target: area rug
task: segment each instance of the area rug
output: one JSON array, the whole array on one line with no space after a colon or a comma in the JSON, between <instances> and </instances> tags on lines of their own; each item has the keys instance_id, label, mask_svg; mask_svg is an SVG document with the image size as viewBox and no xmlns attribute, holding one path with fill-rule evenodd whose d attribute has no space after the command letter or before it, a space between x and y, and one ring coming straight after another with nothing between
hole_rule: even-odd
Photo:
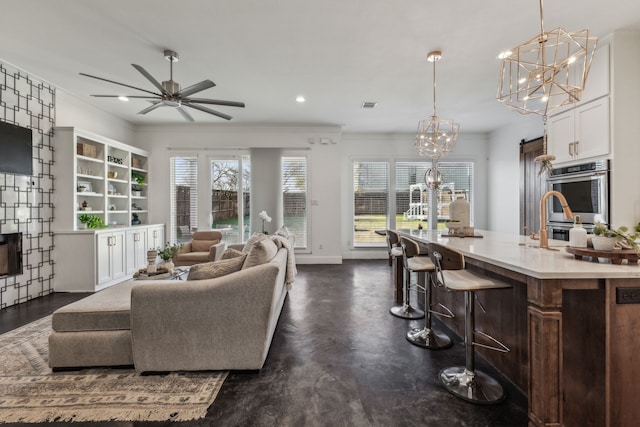
<instances>
[{"instance_id":1,"label":"area rug","mask_svg":"<svg viewBox=\"0 0 640 427\"><path fill-rule=\"evenodd\" d=\"M17 422L88 421L185 421L204 417L208 408L214 401L226 377L228 372L192 372L142 376L131 369L114 369L106 368L59 372L52 372L48 365L48 336L51 332L51 315L0 336L0 423Z\"/></svg>"}]
</instances>

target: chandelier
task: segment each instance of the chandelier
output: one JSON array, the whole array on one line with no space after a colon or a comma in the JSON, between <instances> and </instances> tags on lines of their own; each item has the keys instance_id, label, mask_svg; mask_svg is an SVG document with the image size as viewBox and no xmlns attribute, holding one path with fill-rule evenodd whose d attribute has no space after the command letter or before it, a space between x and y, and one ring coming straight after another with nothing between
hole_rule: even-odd
<instances>
[{"instance_id":1,"label":"chandelier","mask_svg":"<svg viewBox=\"0 0 640 427\"><path fill-rule=\"evenodd\" d=\"M430 157L436 161L443 156L454 150L457 137L459 133L459 124L453 122L453 120L439 119L436 114L436 84L435 63L441 59L442 55L441 51L432 51L427 55L427 60L433 63L433 115L426 119L419 122L418 127L415 146L420 156Z\"/></svg>"},{"instance_id":2,"label":"chandelier","mask_svg":"<svg viewBox=\"0 0 640 427\"><path fill-rule=\"evenodd\" d=\"M551 161L556 157L547 153L547 116L553 109L579 101L584 88L597 43L597 37L590 37L587 29L571 32L558 28L548 32L544 32L543 0L539 0L540 20L540 34L528 41L500 54L498 58L502 59L497 96L498 101L522 114L534 113L542 116L544 125L543 146L543 154L535 158L534 162L541 163L539 175L544 171L552 169Z\"/></svg>"},{"instance_id":3,"label":"chandelier","mask_svg":"<svg viewBox=\"0 0 640 427\"><path fill-rule=\"evenodd\" d=\"M544 32L543 0L539 0L541 34L528 41L500 54L498 58L502 59L497 97L498 101L523 114L533 113L545 116L552 110L558 107L580 101L597 43L597 37L590 37L588 29L571 32L558 28L548 32Z\"/></svg>"}]
</instances>

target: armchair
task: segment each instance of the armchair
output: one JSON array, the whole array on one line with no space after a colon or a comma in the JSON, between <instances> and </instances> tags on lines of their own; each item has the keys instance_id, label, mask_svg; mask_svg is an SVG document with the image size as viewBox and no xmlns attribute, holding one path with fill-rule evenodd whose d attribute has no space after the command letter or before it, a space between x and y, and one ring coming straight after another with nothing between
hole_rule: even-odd
<instances>
[{"instance_id":1,"label":"armchair","mask_svg":"<svg viewBox=\"0 0 640 427\"><path fill-rule=\"evenodd\" d=\"M222 241L222 233L218 231L200 231L192 233L192 240L186 243L180 252L172 259L175 266L190 266L195 264L219 260L226 247L226 243Z\"/></svg>"}]
</instances>

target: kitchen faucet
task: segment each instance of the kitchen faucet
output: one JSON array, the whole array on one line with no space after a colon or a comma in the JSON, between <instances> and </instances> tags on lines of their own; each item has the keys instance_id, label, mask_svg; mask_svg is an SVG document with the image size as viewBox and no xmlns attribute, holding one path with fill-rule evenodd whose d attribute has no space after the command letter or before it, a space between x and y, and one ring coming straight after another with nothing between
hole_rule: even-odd
<instances>
[{"instance_id":1,"label":"kitchen faucet","mask_svg":"<svg viewBox=\"0 0 640 427\"><path fill-rule=\"evenodd\" d=\"M571 210L565 197L558 191L553 190L545 193L542 197L540 201L540 225L541 229L539 235L540 233L540 248L544 248L548 249L548 236L546 228L547 213L546 206L546 201L549 196L556 196L560 200L564 215L566 219L573 219L573 214Z\"/></svg>"}]
</instances>

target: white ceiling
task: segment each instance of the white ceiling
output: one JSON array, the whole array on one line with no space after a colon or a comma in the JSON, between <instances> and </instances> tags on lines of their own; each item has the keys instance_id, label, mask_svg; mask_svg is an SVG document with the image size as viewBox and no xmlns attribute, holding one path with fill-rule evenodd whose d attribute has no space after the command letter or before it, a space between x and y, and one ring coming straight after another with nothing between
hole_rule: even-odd
<instances>
[{"instance_id":1,"label":"white ceiling","mask_svg":"<svg viewBox=\"0 0 640 427\"><path fill-rule=\"evenodd\" d=\"M233 116L232 124L338 124L347 132L414 132L418 121L432 115L432 65L425 60L428 50L443 50L443 59L437 63L438 116L460 122L462 132L488 132L521 117L495 101L499 62L495 55L534 37L540 30L538 0L235 0L0 0L0 58L110 113L136 124L179 123L185 122L175 109L161 108L143 116L136 113L151 104L137 99L126 103L113 99L91 98L90 94L139 94L118 86L77 75L82 72L154 91L153 87L131 64L139 64L160 81L169 79L169 64L162 55L165 48L177 51L181 61L174 65L174 79L186 87L208 78L218 85L193 96L246 102L246 108L214 107ZM570 32L588 27L593 35L604 36L618 29L640 29L640 0L547 0L544 5L545 30L561 27ZM223 123L227 121L195 110L189 110L197 122ZM359 108L364 100L380 103L373 111ZM300 94L306 97L306 104L296 104L295 97Z\"/></svg>"}]
</instances>

